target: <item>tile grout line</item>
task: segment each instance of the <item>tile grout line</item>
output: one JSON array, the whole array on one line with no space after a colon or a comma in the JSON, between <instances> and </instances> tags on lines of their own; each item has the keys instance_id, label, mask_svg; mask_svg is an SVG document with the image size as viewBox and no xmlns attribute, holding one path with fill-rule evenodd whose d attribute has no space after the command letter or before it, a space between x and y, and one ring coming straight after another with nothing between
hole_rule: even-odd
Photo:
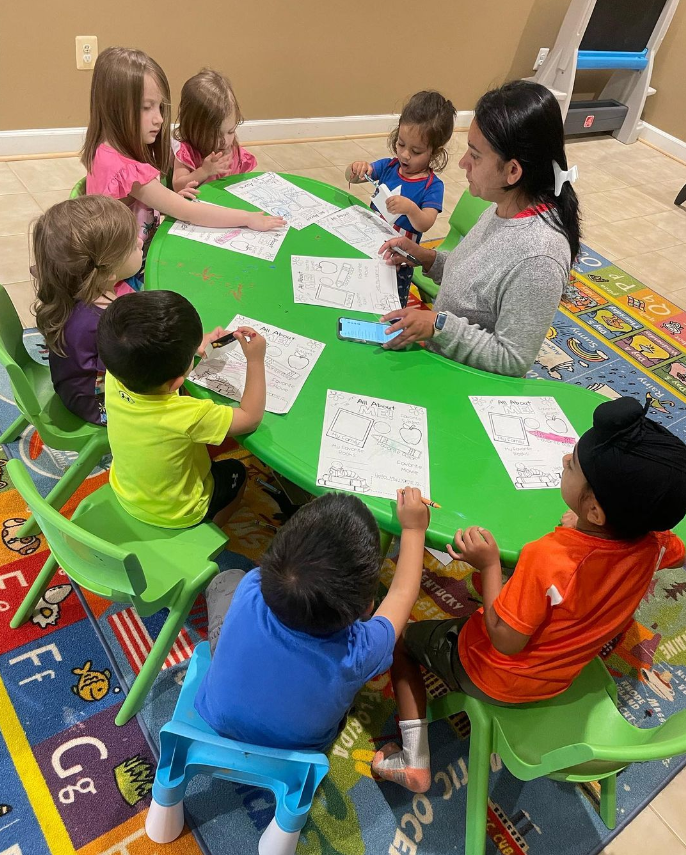
<instances>
[{"instance_id":1,"label":"tile grout line","mask_svg":"<svg viewBox=\"0 0 686 855\"><path fill-rule=\"evenodd\" d=\"M667 828L678 841L681 845L683 850L686 852L686 840L682 839L682 838L669 823L651 803L646 806ZM670 786L671 782L666 786ZM667 852L665 855L669 855Z\"/></svg>"},{"instance_id":2,"label":"tile grout line","mask_svg":"<svg viewBox=\"0 0 686 855\"><path fill-rule=\"evenodd\" d=\"M25 192L31 192L26 184L22 179L20 175L12 168L12 161L8 161L8 166L12 173L15 177L25 189Z\"/></svg>"}]
</instances>

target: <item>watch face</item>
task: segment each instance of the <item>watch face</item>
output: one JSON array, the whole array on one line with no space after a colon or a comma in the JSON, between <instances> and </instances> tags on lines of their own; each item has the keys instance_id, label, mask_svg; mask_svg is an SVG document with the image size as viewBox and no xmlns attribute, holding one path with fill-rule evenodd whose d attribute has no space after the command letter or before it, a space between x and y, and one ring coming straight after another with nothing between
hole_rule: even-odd
<instances>
[{"instance_id":1,"label":"watch face","mask_svg":"<svg viewBox=\"0 0 686 855\"><path fill-rule=\"evenodd\" d=\"M441 331L446 323L447 315L443 312L439 312L434 322L434 326L437 331Z\"/></svg>"}]
</instances>

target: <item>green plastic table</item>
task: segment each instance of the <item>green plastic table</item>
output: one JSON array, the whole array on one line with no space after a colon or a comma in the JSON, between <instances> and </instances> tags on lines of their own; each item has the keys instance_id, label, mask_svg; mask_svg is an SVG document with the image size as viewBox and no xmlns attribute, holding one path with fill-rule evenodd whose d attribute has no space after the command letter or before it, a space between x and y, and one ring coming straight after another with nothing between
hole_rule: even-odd
<instances>
[{"instance_id":1,"label":"green plastic table","mask_svg":"<svg viewBox=\"0 0 686 855\"><path fill-rule=\"evenodd\" d=\"M524 545L552 530L566 509L558 489L516 490L467 396L472 395L553 396L580 435L591 425L594 408L605 399L581 387L556 381L511 378L485 373L454 362L418 347L397 352L337 339L337 323L342 310L294 303L290 262L291 254L337 257L365 257L359 252L314 224L300 231L291 228L274 262L268 262L167 234L173 220L167 218L154 237L146 262L145 288L174 290L186 296L199 311L205 330L227 325L237 312L327 344L288 415L266 414L258 430L240 439L244 446L273 469L311 493L320 494L327 490L315 484L327 388L422 405L427 409L431 498L443 507L432 510L427 544L442 550L457 530L476 523L491 530L498 541L503 561L512 567ZM313 179L286 175L291 182L342 208L359 202L354 196ZM202 187L201 200L254 211L254 207L224 191L223 187L242 180L247 176L234 176ZM360 495L384 532L399 533L394 501ZM228 400L190 383L191 393L223 403ZM342 314L369 320L372 316L346 311Z\"/></svg>"}]
</instances>

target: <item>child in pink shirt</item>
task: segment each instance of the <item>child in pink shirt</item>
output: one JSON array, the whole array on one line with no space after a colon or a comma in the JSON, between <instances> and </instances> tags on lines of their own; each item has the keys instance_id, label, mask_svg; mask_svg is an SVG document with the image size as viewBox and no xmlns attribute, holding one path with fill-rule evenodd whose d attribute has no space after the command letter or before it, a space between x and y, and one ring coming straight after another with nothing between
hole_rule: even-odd
<instances>
[{"instance_id":1,"label":"child in pink shirt","mask_svg":"<svg viewBox=\"0 0 686 855\"><path fill-rule=\"evenodd\" d=\"M177 127L172 140L174 156L173 188L180 192L192 182L199 184L218 178L253 171L257 165L256 157L239 145L236 133L237 126L244 120L229 80L211 69L204 69L187 81L182 88Z\"/></svg>"},{"instance_id":2,"label":"child in pink shirt","mask_svg":"<svg viewBox=\"0 0 686 855\"><path fill-rule=\"evenodd\" d=\"M188 183L180 194L162 185L159 174L167 172L171 164L170 129L170 93L167 78L160 66L142 51L113 47L101 53L95 64L91 89L90 119L81 160L87 169L86 190L87 194L104 194L122 200L134 212L143 244L144 259L162 214L197 225L220 228L244 227L263 231L285 226L283 218L215 205L191 204L197 193L197 182ZM134 287L140 287L140 277Z\"/></svg>"}]
</instances>

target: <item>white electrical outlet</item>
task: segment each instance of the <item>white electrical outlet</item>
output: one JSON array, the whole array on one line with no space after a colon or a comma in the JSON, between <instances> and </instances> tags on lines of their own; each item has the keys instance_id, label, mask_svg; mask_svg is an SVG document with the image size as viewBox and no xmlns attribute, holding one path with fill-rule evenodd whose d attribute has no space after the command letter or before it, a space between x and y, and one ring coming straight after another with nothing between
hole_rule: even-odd
<instances>
[{"instance_id":1,"label":"white electrical outlet","mask_svg":"<svg viewBox=\"0 0 686 855\"><path fill-rule=\"evenodd\" d=\"M76 44L76 67L80 70L89 70L93 68L96 59L98 55L98 43L97 36L77 36L75 40Z\"/></svg>"},{"instance_id":2,"label":"white electrical outlet","mask_svg":"<svg viewBox=\"0 0 686 855\"><path fill-rule=\"evenodd\" d=\"M536 71L541 67L549 53L550 49L546 47L540 48L536 58L533 70Z\"/></svg>"}]
</instances>

